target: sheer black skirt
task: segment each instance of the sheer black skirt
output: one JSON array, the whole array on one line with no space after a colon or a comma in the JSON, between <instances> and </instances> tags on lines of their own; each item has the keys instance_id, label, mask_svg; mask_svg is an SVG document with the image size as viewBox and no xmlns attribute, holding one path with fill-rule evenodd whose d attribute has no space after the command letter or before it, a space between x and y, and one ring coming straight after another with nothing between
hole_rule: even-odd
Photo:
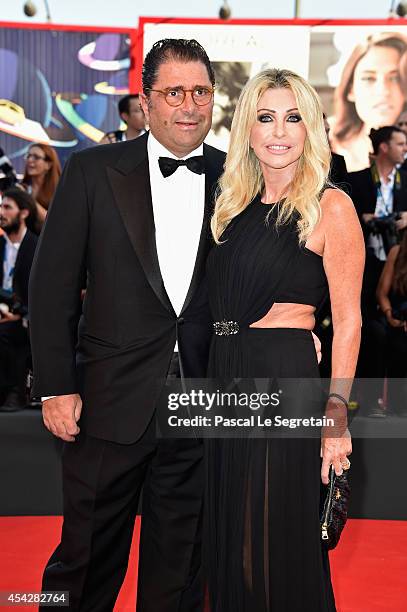
<instances>
[{"instance_id":1,"label":"sheer black skirt","mask_svg":"<svg viewBox=\"0 0 407 612\"><path fill-rule=\"evenodd\" d=\"M206 522L205 526L206 564L211 612L328 612L336 611L330 577L328 555L321 550L319 523L320 491L320 439L290 439L272 438L268 439L232 439L212 440L206 441ZM294 329L256 329L247 329L240 343L245 355L247 377L319 377L314 345L310 331ZM227 338L216 338L217 347L213 347L209 372L211 376L222 376L222 350L229 351Z\"/></svg>"}]
</instances>

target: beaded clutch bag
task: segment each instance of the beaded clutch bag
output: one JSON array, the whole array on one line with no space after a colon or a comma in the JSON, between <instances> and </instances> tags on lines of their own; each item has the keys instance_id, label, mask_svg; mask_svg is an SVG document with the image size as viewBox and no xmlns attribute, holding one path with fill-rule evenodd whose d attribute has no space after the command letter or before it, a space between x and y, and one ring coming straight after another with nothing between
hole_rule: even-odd
<instances>
[{"instance_id":1,"label":"beaded clutch bag","mask_svg":"<svg viewBox=\"0 0 407 612\"><path fill-rule=\"evenodd\" d=\"M329 483L324 488L324 493L321 497L322 505L320 523L322 545L329 550L334 549L338 543L343 529L346 523L350 496L350 488L347 471L343 471L341 477L336 475L333 466L331 466L329 476Z\"/></svg>"}]
</instances>

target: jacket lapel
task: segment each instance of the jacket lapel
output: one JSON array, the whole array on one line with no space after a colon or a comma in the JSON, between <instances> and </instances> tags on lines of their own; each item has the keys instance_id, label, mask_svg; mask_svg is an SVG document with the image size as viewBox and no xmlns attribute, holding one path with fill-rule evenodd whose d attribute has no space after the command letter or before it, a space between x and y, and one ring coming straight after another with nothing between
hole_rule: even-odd
<instances>
[{"instance_id":1,"label":"jacket lapel","mask_svg":"<svg viewBox=\"0 0 407 612\"><path fill-rule=\"evenodd\" d=\"M405 210L406 208L407 186L405 180L404 173L400 172L400 184L398 189L395 185L393 189L393 211L396 212Z\"/></svg>"},{"instance_id":2,"label":"jacket lapel","mask_svg":"<svg viewBox=\"0 0 407 612\"><path fill-rule=\"evenodd\" d=\"M108 179L112 187L114 198L130 240L148 280L153 290L166 309L175 314L165 289L160 270L156 246L154 221L152 205L147 148L147 133L134 141L129 142L128 150L118 161L115 166L107 168Z\"/></svg>"},{"instance_id":3,"label":"jacket lapel","mask_svg":"<svg viewBox=\"0 0 407 612\"><path fill-rule=\"evenodd\" d=\"M17 253L14 270L14 279L19 273L20 269L27 265L28 247L29 238L30 234L28 229L22 241Z\"/></svg>"},{"instance_id":4,"label":"jacket lapel","mask_svg":"<svg viewBox=\"0 0 407 612\"><path fill-rule=\"evenodd\" d=\"M207 256L212 243L212 237L210 227L210 222L214 206L214 199L217 183L222 167L211 153L211 148L204 144L205 178L205 197L203 222L194 270L189 288L182 310L182 314L189 305L196 290L200 284L204 276Z\"/></svg>"},{"instance_id":5,"label":"jacket lapel","mask_svg":"<svg viewBox=\"0 0 407 612\"><path fill-rule=\"evenodd\" d=\"M369 173L368 175L369 179L368 183L369 187L369 190L366 190L366 209L361 212L371 213L375 212L377 200L378 188L374 181L372 176L371 169L369 168L365 171Z\"/></svg>"}]
</instances>

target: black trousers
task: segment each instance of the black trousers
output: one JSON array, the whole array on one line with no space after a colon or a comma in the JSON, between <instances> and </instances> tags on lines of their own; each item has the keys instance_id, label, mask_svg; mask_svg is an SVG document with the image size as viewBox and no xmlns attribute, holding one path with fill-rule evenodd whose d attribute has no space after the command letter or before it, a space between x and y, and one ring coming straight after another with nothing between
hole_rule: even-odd
<instances>
[{"instance_id":1,"label":"black trousers","mask_svg":"<svg viewBox=\"0 0 407 612\"><path fill-rule=\"evenodd\" d=\"M18 386L23 389L25 385L25 379L27 360L30 352L30 348L27 330L22 326L21 321L5 321L0 324L0 391L5 391L10 388Z\"/></svg>"},{"instance_id":2,"label":"black trousers","mask_svg":"<svg viewBox=\"0 0 407 612\"><path fill-rule=\"evenodd\" d=\"M62 460L63 470L64 518L61 542L51 557L45 569L42 587L44 591L70 591L70 610L85 612L111 612L126 573L135 518L142 486L143 494L138 581L137 612L199 612L203 605L203 589L201 573L201 532L203 489L203 446L200 440L176 440L156 439L154 418L142 438L134 444L124 445L94 438L81 433L73 443L65 443Z\"/></svg>"}]
</instances>

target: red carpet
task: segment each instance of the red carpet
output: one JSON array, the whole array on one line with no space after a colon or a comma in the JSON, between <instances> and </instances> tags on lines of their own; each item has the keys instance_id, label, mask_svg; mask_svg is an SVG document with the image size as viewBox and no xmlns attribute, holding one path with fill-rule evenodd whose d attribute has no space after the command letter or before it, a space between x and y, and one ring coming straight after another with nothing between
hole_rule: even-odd
<instances>
[{"instance_id":1,"label":"red carpet","mask_svg":"<svg viewBox=\"0 0 407 612\"><path fill-rule=\"evenodd\" d=\"M407 522L395 521L349 520L338 549L331 554L331 565L338 612L406 612L407 605ZM60 532L61 517L0 517L0 591L39 591L42 568L58 541ZM140 523L137 519L134 536L131 559L127 575L114 612L135 612L136 591L137 565L138 554L137 549ZM22 608L14 607L1 607L1 612L6 611L12 612ZM37 608L25 606L25 610L34 610Z\"/></svg>"}]
</instances>

